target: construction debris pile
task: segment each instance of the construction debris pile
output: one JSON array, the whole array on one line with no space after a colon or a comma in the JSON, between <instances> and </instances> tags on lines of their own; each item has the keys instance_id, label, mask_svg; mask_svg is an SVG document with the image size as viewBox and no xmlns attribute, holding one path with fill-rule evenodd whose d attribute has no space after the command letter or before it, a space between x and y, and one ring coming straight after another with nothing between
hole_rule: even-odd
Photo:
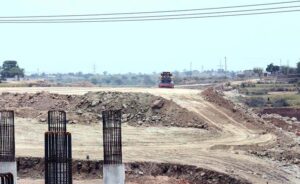
<instances>
[{"instance_id":1,"label":"construction debris pile","mask_svg":"<svg viewBox=\"0 0 300 184\"><path fill-rule=\"evenodd\" d=\"M46 92L40 92L35 94L2 93L0 96L0 105L5 108L15 110L17 117L26 118L35 118L42 122L46 122L47 112L49 110L66 110L69 115L68 119L68 123L81 123L86 124L93 123L97 123L102 120L101 111L105 109L122 109L123 114L122 121L134 126L165 126L188 127L207 129L208 127L206 123L194 113L187 110L181 107L172 101L159 97L145 93L131 93L109 92L90 92L82 96L76 95L65 95L53 94Z\"/></svg>"}]
</instances>

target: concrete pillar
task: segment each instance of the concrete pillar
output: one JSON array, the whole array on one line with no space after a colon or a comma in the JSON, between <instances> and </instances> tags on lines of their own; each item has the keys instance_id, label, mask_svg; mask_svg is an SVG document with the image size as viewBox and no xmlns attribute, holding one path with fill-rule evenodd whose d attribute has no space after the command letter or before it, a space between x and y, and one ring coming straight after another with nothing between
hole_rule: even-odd
<instances>
[{"instance_id":1,"label":"concrete pillar","mask_svg":"<svg viewBox=\"0 0 300 184\"><path fill-rule=\"evenodd\" d=\"M48 132L45 133L45 184L72 184L72 142L71 133L67 132L66 121L66 111L48 111Z\"/></svg>"},{"instance_id":2,"label":"concrete pillar","mask_svg":"<svg viewBox=\"0 0 300 184\"><path fill-rule=\"evenodd\" d=\"M16 162L0 162L0 173L9 173L13 174L14 178L14 184L18 183L17 182L17 166Z\"/></svg>"},{"instance_id":3,"label":"concrete pillar","mask_svg":"<svg viewBox=\"0 0 300 184\"><path fill-rule=\"evenodd\" d=\"M103 168L103 178L104 184L125 184L125 168L123 164L118 164L120 165L104 165Z\"/></svg>"},{"instance_id":4,"label":"concrete pillar","mask_svg":"<svg viewBox=\"0 0 300 184\"><path fill-rule=\"evenodd\" d=\"M14 178L14 184L18 183L17 182L17 166L15 156L15 140L14 119L14 111L10 111L2 110L0 112L0 174L12 174Z\"/></svg>"},{"instance_id":5,"label":"concrete pillar","mask_svg":"<svg viewBox=\"0 0 300 184\"><path fill-rule=\"evenodd\" d=\"M104 184L124 184L125 182L125 168L122 161L122 143L121 124L121 120L122 114L121 110L107 110L109 111L104 111L102 112L103 122L103 147L104 155L103 176Z\"/></svg>"}]
</instances>

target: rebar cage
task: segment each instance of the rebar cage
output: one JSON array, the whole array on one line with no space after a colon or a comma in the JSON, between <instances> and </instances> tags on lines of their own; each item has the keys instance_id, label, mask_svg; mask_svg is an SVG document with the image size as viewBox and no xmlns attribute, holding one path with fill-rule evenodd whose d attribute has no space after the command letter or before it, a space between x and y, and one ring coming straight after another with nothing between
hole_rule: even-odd
<instances>
[{"instance_id":1,"label":"rebar cage","mask_svg":"<svg viewBox=\"0 0 300 184\"><path fill-rule=\"evenodd\" d=\"M48 114L48 131L57 132L66 132L66 122L67 124L66 116L66 112L62 111L49 111Z\"/></svg>"},{"instance_id":2,"label":"rebar cage","mask_svg":"<svg viewBox=\"0 0 300 184\"><path fill-rule=\"evenodd\" d=\"M3 173L5 174L0 174L0 184L14 184L14 178L12 174L10 173Z\"/></svg>"},{"instance_id":3,"label":"rebar cage","mask_svg":"<svg viewBox=\"0 0 300 184\"><path fill-rule=\"evenodd\" d=\"M118 164L122 164L122 145L121 124L121 120L122 114L121 110L108 110L102 112L103 122L103 137L104 157L104 164L111 165Z\"/></svg>"},{"instance_id":4,"label":"rebar cage","mask_svg":"<svg viewBox=\"0 0 300 184\"><path fill-rule=\"evenodd\" d=\"M70 133L60 132L47 132L45 135L45 178L46 184L72 184L72 150L71 135Z\"/></svg>"},{"instance_id":5,"label":"rebar cage","mask_svg":"<svg viewBox=\"0 0 300 184\"><path fill-rule=\"evenodd\" d=\"M5 162L11 162L15 161L15 139L14 120L14 111L7 111L4 110L0 111L0 161Z\"/></svg>"},{"instance_id":6,"label":"rebar cage","mask_svg":"<svg viewBox=\"0 0 300 184\"><path fill-rule=\"evenodd\" d=\"M45 184L72 184L72 141L71 134L66 131L66 112L62 111L48 111L48 127L49 131L45 133Z\"/></svg>"}]
</instances>

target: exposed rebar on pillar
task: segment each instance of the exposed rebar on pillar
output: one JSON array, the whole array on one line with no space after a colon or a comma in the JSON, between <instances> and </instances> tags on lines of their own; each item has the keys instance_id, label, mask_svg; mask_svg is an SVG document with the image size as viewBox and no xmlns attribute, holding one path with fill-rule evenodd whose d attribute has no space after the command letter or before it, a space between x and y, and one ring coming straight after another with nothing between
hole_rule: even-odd
<instances>
[{"instance_id":1,"label":"exposed rebar on pillar","mask_svg":"<svg viewBox=\"0 0 300 184\"><path fill-rule=\"evenodd\" d=\"M49 111L48 114L48 131L57 132L66 132L66 122L67 124L66 116L66 112L62 111Z\"/></svg>"},{"instance_id":2,"label":"exposed rebar on pillar","mask_svg":"<svg viewBox=\"0 0 300 184\"><path fill-rule=\"evenodd\" d=\"M14 112L12 111L0 111L0 162L11 162L15 161L15 140L14 121Z\"/></svg>"},{"instance_id":3,"label":"exposed rebar on pillar","mask_svg":"<svg viewBox=\"0 0 300 184\"><path fill-rule=\"evenodd\" d=\"M104 164L103 168L104 184L124 184L125 182L125 169L123 164L122 163L122 146L121 123L121 119L122 115L121 110L108 110L102 112L103 122L103 136L104 158Z\"/></svg>"},{"instance_id":4,"label":"exposed rebar on pillar","mask_svg":"<svg viewBox=\"0 0 300 184\"><path fill-rule=\"evenodd\" d=\"M14 184L16 183L17 175L17 171L15 155L15 136L14 115L14 111L11 111L3 110L1 111L0 112L0 168L1 182L5 184L9 183Z\"/></svg>"},{"instance_id":5,"label":"exposed rebar on pillar","mask_svg":"<svg viewBox=\"0 0 300 184\"><path fill-rule=\"evenodd\" d=\"M14 184L14 178L13 174L9 173L2 173L4 174L0 174L0 184Z\"/></svg>"},{"instance_id":6,"label":"exposed rebar on pillar","mask_svg":"<svg viewBox=\"0 0 300 184\"><path fill-rule=\"evenodd\" d=\"M69 133L51 132L47 132L45 135L45 171L46 175L45 176L46 184L71 184L72 182L72 161L71 138L71 134Z\"/></svg>"},{"instance_id":7,"label":"exposed rebar on pillar","mask_svg":"<svg viewBox=\"0 0 300 184\"><path fill-rule=\"evenodd\" d=\"M72 184L72 140L70 132L66 132L66 113L63 111L48 111L48 127L49 131L45 133L45 184Z\"/></svg>"}]
</instances>

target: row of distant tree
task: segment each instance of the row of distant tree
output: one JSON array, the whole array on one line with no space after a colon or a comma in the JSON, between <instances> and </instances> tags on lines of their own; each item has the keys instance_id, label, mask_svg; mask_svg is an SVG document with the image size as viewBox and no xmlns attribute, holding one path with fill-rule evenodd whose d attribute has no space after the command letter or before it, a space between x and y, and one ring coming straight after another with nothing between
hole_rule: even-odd
<instances>
[{"instance_id":1,"label":"row of distant tree","mask_svg":"<svg viewBox=\"0 0 300 184\"><path fill-rule=\"evenodd\" d=\"M76 72L78 73L60 73L48 74L44 73L38 74L36 73L26 77L32 79L45 79L51 82L56 83L66 84L67 83L71 83L90 82L96 85L111 86L153 86L158 84L160 79L160 73L153 72L149 74L137 73L112 74L106 72L94 74L88 73ZM172 72L174 77L174 84L183 84L204 83L211 79L211 80L216 81L214 80L220 78L225 78L225 75L220 75L220 77L213 75L214 71L208 72L202 72L195 70L191 73L192 72L184 71L181 72L177 71ZM228 72L226 77L230 77L235 73Z\"/></svg>"},{"instance_id":2,"label":"row of distant tree","mask_svg":"<svg viewBox=\"0 0 300 184\"><path fill-rule=\"evenodd\" d=\"M124 74L109 74L107 71L102 74L84 74L81 72L77 73L61 74L55 74L54 78L47 74L40 74L42 75L35 74L29 77L36 78L41 77L50 79L56 82L58 81L64 83L70 83L78 81L89 81L94 84L111 85L153 85L157 83L159 78L159 74L155 73L151 74L136 74L132 73ZM19 67L17 61L10 60L3 62L2 67L0 65L0 71L1 79L4 80L10 78L23 78L25 74L24 73L24 69ZM265 71L274 74L285 74L283 75L292 74L300 74L300 62L298 62L296 67L282 66L276 65L273 63L267 65ZM176 71L173 73L175 77L174 79L177 84L185 83L187 79L191 80L192 79L199 82L202 78L199 71L193 71L192 73L187 71L180 72ZM252 71L260 76L262 76L264 72L264 68L254 68ZM193 72L193 77L191 76Z\"/></svg>"},{"instance_id":3,"label":"row of distant tree","mask_svg":"<svg viewBox=\"0 0 300 184\"><path fill-rule=\"evenodd\" d=\"M18 65L17 61L13 61L12 60L8 61L4 61L2 65L2 67L0 67L0 71L1 79L4 80L8 79L9 78L19 78L17 79L24 77L24 69L20 68Z\"/></svg>"},{"instance_id":4,"label":"row of distant tree","mask_svg":"<svg viewBox=\"0 0 300 184\"><path fill-rule=\"evenodd\" d=\"M275 65L274 63L269 64L266 68L266 72L268 72L272 74L281 74L285 75L292 74L300 74L300 62L298 62L296 67L284 66ZM260 77L263 74L264 70L263 68L255 68L254 67L253 72L259 75Z\"/></svg>"}]
</instances>

